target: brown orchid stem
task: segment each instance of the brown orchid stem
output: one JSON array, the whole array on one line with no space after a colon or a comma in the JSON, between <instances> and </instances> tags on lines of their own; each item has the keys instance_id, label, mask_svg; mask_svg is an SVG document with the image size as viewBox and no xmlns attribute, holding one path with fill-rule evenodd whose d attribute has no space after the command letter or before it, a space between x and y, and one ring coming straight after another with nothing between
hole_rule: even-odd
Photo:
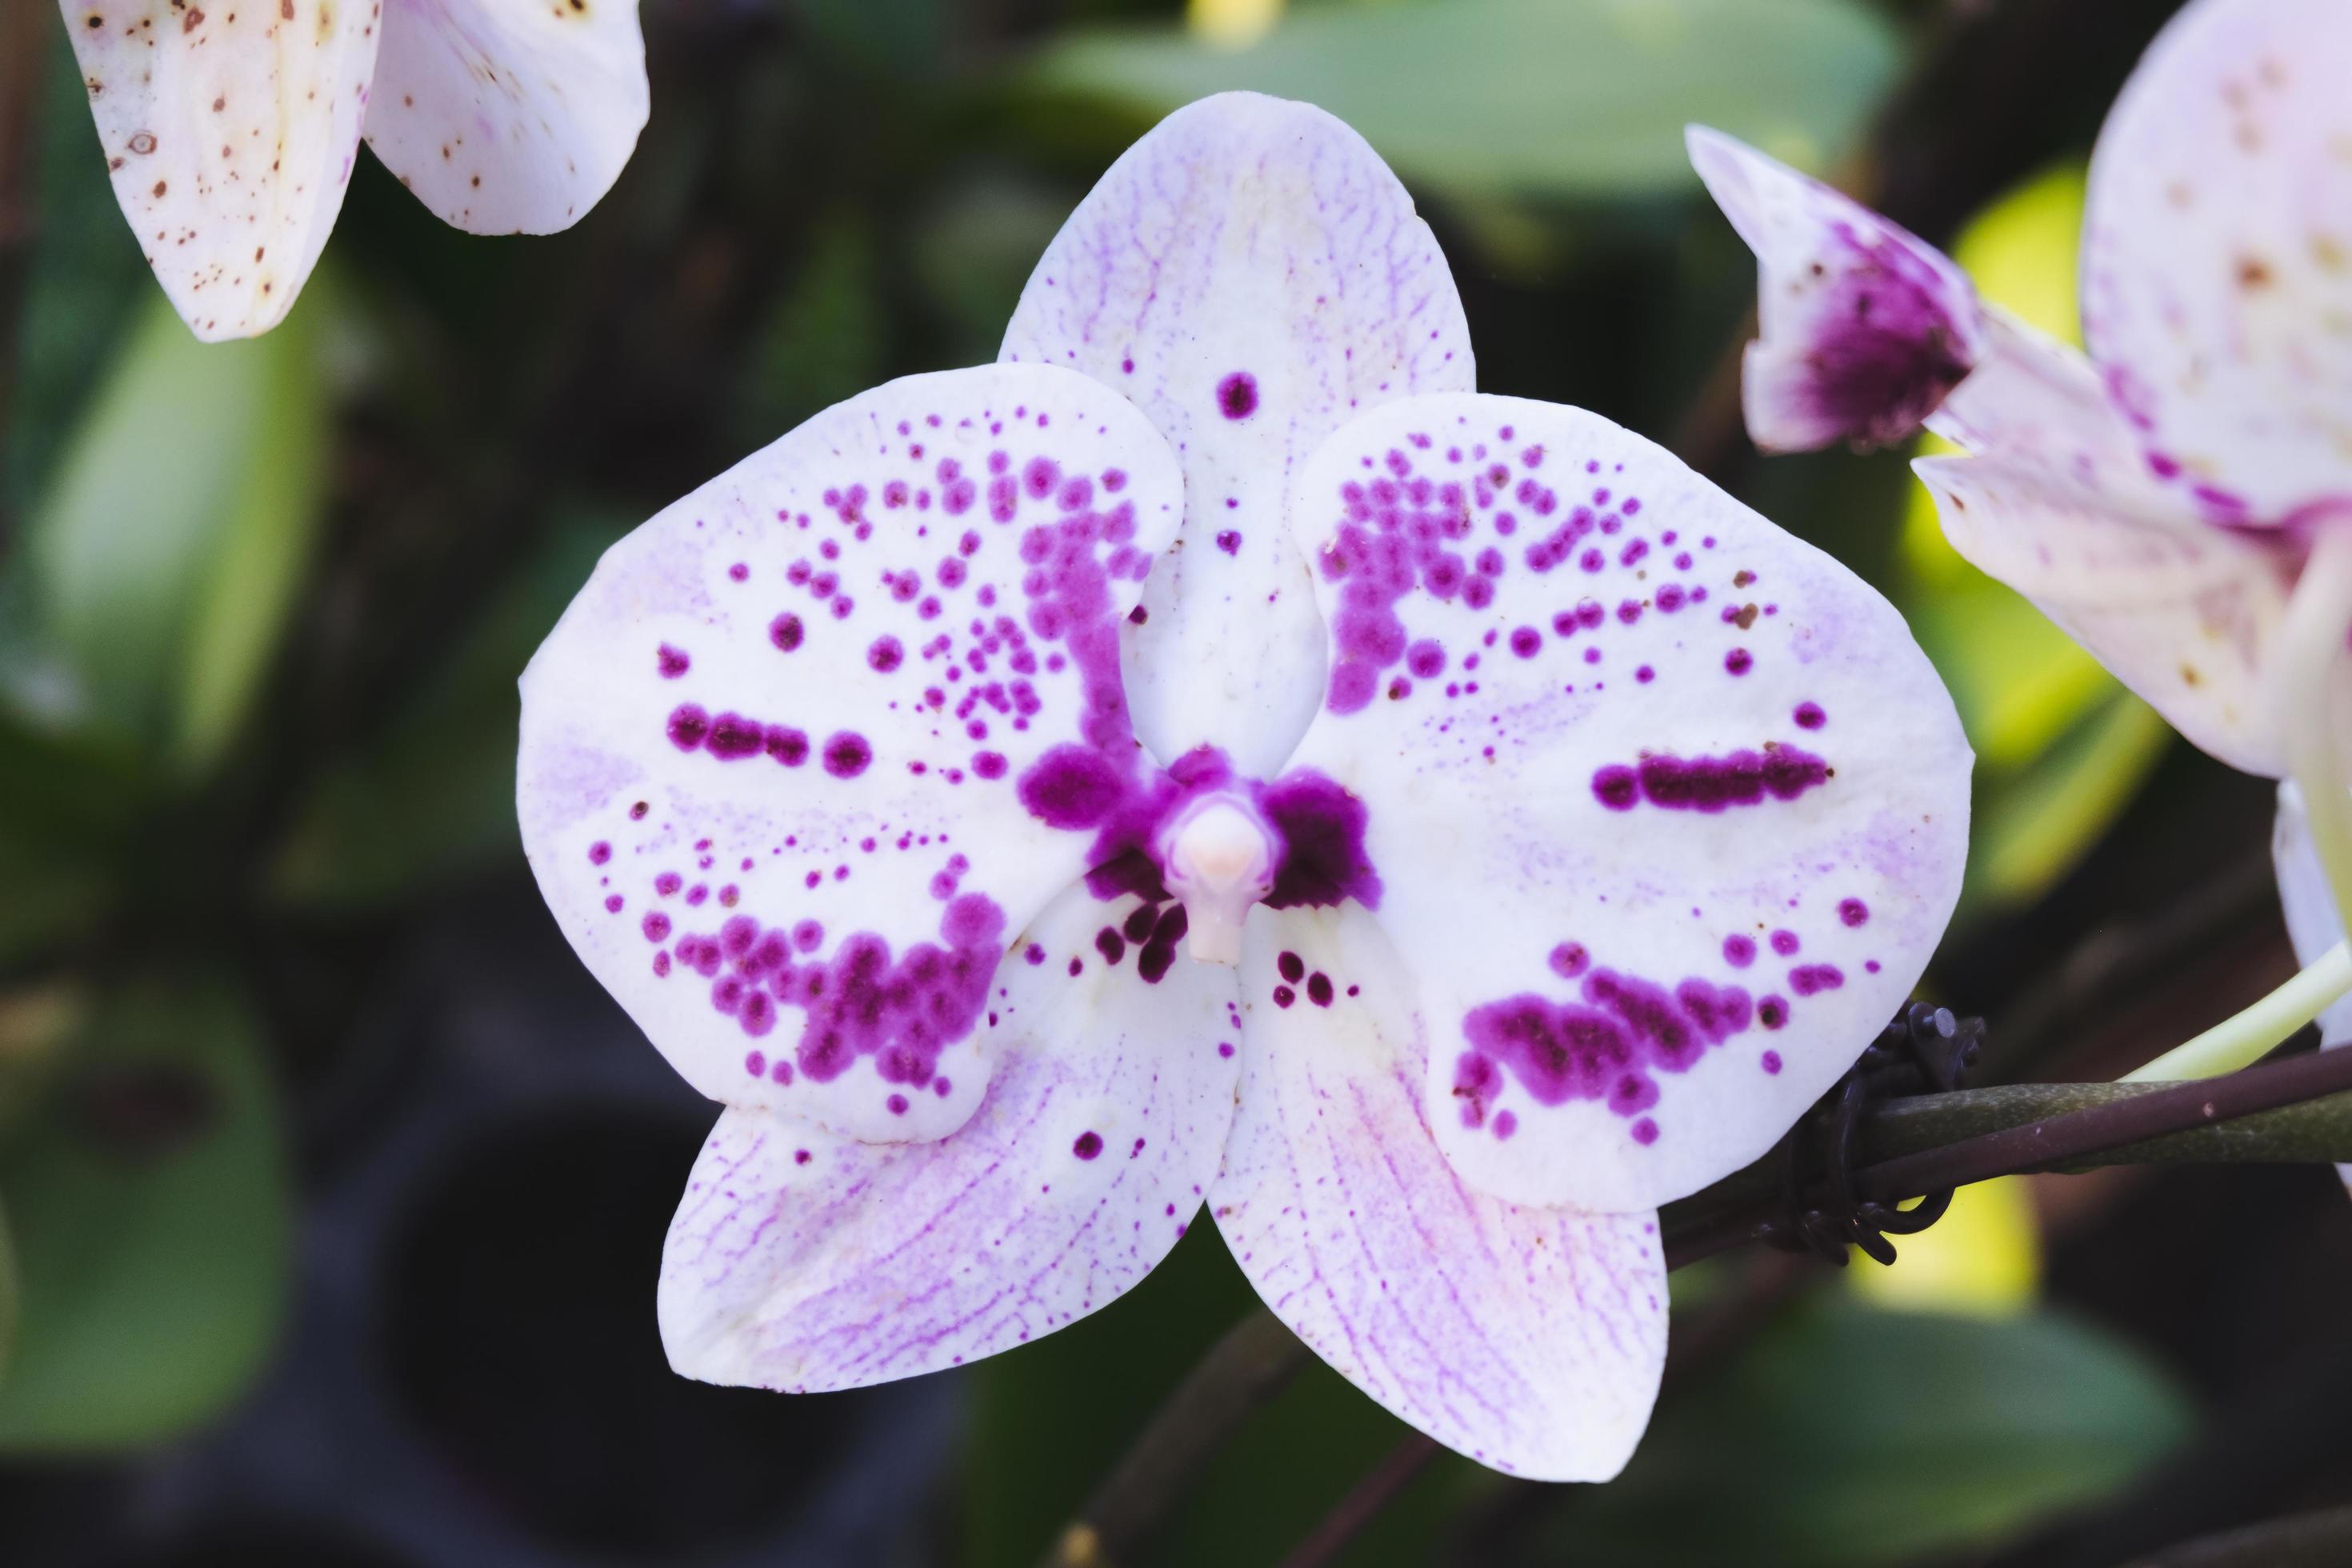
<instances>
[{"instance_id":1,"label":"brown orchid stem","mask_svg":"<svg viewBox=\"0 0 2352 1568\"><path fill-rule=\"evenodd\" d=\"M1411 1483L1440 1450L1439 1444L1416 1430L1401 1438L1371 1470L1366 1473L1305 1541L1281 1560L1280 1568L1325 1568L1352 1540L1356 1533Z\"/></svg>"},{"instance_id":2,"label":"brown orchid stem","mask_svg":"<svg viewBox=\"0 0 2352 1568\"><path fill-rule=\"evenodd\" d=\"M2352 1049L2287 1057L2217 1079L2181 1083L2013 1085L1894 1100L1864 1117L1858 1134L1855 1186L1863 1197L1890 1202L2010 1174L2054 1170L2076 1172L2114 1163L2352 1163ZM1309 1353L1270 1312L1259 1308L1236 1325L1181 1384L1044 1560L1044 1568L1112 1568L1133 1561L1208 1460L1306 1362ZM1785 1211L1776 1152L1697 1194L1667 1206L1660 1218L1669 1268L1677 1268L1764 1237ZM1371 1516L1349 1502L1385 1505L1426 1456L1406 1467L1402 1447L1387 1458L1300 1551L1331 1535L1335 1551Z\"/></svg>"},{"instance_id":3,"label":"brown orchid stem","mask_svg":"<svg viewBox=\"0 0 2352 1568\"><path fill-rule=\"evenodd\" d=\"M1170 1396L1042 1561L1042 1568L1108 1568L1128 1562L1186 1491L1199 1470L1255 1411L1281 1390L1311 1358L1311 1353L1270 1311L1255 1308L1219 1341Z\"/></svg>"}]
</instances>

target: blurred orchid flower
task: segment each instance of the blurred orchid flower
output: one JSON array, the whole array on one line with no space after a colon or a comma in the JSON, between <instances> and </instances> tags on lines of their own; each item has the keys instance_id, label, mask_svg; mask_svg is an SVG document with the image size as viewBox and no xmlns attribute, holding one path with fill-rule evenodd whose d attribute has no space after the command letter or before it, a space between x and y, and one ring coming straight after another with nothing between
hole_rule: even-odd
<instances>
[{"instance_id":1,"label":"blurred orchid flower","mask_svg":"<svg viewBox=\"0 0 2352 1568\"><path fill-rule=\"evenodd\" d=\"M2197 0L2152 45L2109 116L2091 165L2082 282L2087 358L1979 300L1951 261L1885 219L1724 135L1694 127L1689 145L1697 172L1761 262L1760 338L1748 352L1745 402L1750 435L1767 450L1893 443L1925 425L1972 454L1916 461L1958 552L2026 595L2197 745L2242 771L2302 781L2305 799L2335 805L2281 823L2280 844L2316 858L2304 886L2333 889L2332 928L2352 897L2352 10L2332 0Z\"/></svg>"},{"instance_id":2,"label":"blurred orchid flower","mask_svg":"<svg viewBox=\"0 0 2352 1568\"><path fill-rule=\"evenodd\" d=\"M1311 107L1236 93L1178 111L1118 161L1045 253L993 365L895 381L822 414L616 544L526 672L518 805L539 884L579 954L680 1071L724 1110L669 1235L658 1311L673 1365L701 1379L804 1392L885 1382L1002 1352L1107 1305L1165 1257L1204 1203L1268 1306L1363 1391L1437 1439L1501 1469L1555 1479L1614 1474L1647 1421L1663 1359L1667 1298L1654 1208L1757 1158L1855 1058L1922 971L1959 889L1970 760L1948 698L1893 608L1848 572L1611 422L1575 408L1476 394L1464 315L1443 256L1398 182L1355 132Z\"/></svg>"},{"instance_id":3,"label":"blurred orchid flower","mask_svg":"<svg viewBox=\"0 0 2352 1568\"><path fill-rule=\"evenodd\" d=\"M308 279L340 210L362 133L384 164L444 221L473 233L551 233L567 227L603 197L626 162L649 111L637 0L60 0L119 202L165 292L200 340L256 336L279 321Z\"/></svg>"}]
</instances>

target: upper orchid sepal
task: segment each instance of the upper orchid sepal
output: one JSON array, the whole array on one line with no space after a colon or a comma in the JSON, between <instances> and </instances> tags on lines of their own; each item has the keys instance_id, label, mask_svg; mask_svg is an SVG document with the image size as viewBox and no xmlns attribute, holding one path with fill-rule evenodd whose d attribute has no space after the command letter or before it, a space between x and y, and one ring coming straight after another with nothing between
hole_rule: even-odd
<instances>
[{"instance_id":1,"label":"upper orchid sepal","mask_svg":"<svg viewBox=\"0 0 2352 1568\"><path fill-rule=\"evenodd\" d=\"M1718 132L1696 124L1685 131L1689 155L1701 178L1759 261L1759 337L1745 352L1743 393L1748 430L1756 446L1766 451L1807 451L1842 442L1865 449L1898 444L1913 436L1987 355L1986 328L1978 296L1963 273L1937 249L1831 188Z\"/></svg>"}]
</instances>

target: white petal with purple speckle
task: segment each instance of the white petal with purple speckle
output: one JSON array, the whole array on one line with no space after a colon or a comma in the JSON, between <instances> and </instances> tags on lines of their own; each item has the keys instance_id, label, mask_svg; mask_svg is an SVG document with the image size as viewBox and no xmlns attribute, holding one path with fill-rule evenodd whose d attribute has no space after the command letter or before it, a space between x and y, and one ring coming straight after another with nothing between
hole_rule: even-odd
<instances>
[{"instance_id":1,"label":"white petal with purple speckle","mask_svg":"<svg viewBox=\"0 0 2352 1568\"><path fill-rule=\"evenodd\" d=\"M851 1138L919 1141L951 1132L979 1104L989 1067L974 1038L989 977L1014 934L1086 868L1089 838L1048 827L1023 800L1024 770L1047 752L1084 752L1101 788L1140 762L1120 704L1116 628L1181 518L1181 483L1167 447L1130 405L1082 375L1042 366L1001 366L908 378L837 405L683 500L614 547L525 672L519 804L526 849L548 902L583 960L689 1082L715 1100L793 1110Z\"/></svg>"},{"instance_id":2,"label":"white petal with purple speckle","mask_svg":"<svg viewBox=\"0 0 2352 1568\"><path fill-rule=\"evenodd\" d=\"M1454 1448L1509 1473L1538 1479L1608 1479L1622 1468L1646 1424L1664 1365L1667 1289L1654 1214L1606 1215L1516 1206L1466 1187L1432 1142L1421 1094L1426 1046L1413 1006L1412 970L1361 910L1260 911L1241 972L1246 1001L1241 1110L1211 1207L1234 1257L1272 1310L1333 1366L1392 1413Z\"/></svg>"},{"instance_id":3,"label":"white petal with purple speckle","mask_svg":"<svg viewBox=\"0 0 2352 1568\"><path fill-rule=\"evenodd\" d=\"M1921 458L1913 465L1937 503L1946 535L1962 556L2026 596L2193 743L2234 767L2273 776L2284 770L2274 695L2267 685L2293 581L2290 562L2268 540L2248 532L2219 530L2185 515L2111 510L2103 496L2043 466L1991 456Z\"/></svg>"},{"instance_id":4,"label":"white petal with purple speckle","mask_svg":"<svg viewBox=\"0 0 2352 1568\"><path fill-rule=\"evenodd\" d=\"M2152 468L2204 516L2221 522L2277 523L2315 501L2352 500L2352 8L2336 0L2210 0L2186 7L2143 58L2105 125L2091 166L2082 265L2084 333L2118 405L2137 424Z\"/></svg>"},{"instance_id":5,"label":"white petal with purple speckle","mask_svg":"<svg viewBox=\"0 0 2352 1568\"><path fill-rule=\"evenodd\" d=\"M860 1386L937 1370L1012 1348L1108 1304L1158 1265L1195 1216L1227 1141L1238 1073L1233 972L1186 963L1147 983L1134 963L1106 962L1096 947L1098 931L1131 911L1076 889L1049 908L995 974L988 1042L997 1072L981 1112L941 1143L884 1147L836 1138L782 1112L731 1108L721 1118L697 1164L667 1242L658 1306L664 1341L677 1370L708 1381L804 1392Z\"/></svg>"},{"instance_id":6,"label":"white petal with purple speckle","mask_svg":"<svg viewBox=\"0 0 2352 1568\"><path fill-rule=\"evenodd\" d=\"M1859 204L1717 132L1693 125L1686 133L1691 161L1719 205L1759 258L1759 337L1747 350L1743 369L1746 420L1751 439L1766 451L1811 450L1843 440L1869 447L1906 440L1984 355L1984 332L1975 292L1963 273L1937 251Z\"/></svg>"},{"instance_id":7,"label":"white petal with purple speckle","mask_svg":"<svg viewBox=\"0 0 2352 1568\"><path fill-rule=\"evenodd\" d=\"M1687 1193L1760 1155L1848 1065L1907 995L1944 929L1958 892L1966 841L1969 754L1949 698L1893 607L1842 565L1724 495L1656 446L1581 409L1484 395L1443 395L1395 403L1343 428L1302 472L1294 507L1334 639L1330 691L1297 760L1339 780L1369 806L1365 847L1382 884L1376 914L1415 976L1432 1037L1429 1090L1437 1140L1471 1184L1516 1202L1637 1211Z\"/></svg>"},{"instance_id":8,"label":"white petal with purple speckle","mask_svg":"<svg viewBox=\"0 0 2352 1568\"><path fill-rule=\"evenodd\" d=\"M1179 550L1156 571L1142 601L1147 618L1126 628L1129 696L1139 736L1164 763L1199 744L1220 746L1244 773L1270 775L1288 755L1313 714L1322 647L1306 571L1283 515L1291 476L1322 438L1358 411L1411 393L1468 389L1475 384L1466 324L1445 260L1402 186L1356 132L1314 106L1234 92L1202 100L1171 115L1114 163L1045 252L1009 326L1002 358L1080 369L1134 400L1177 449L1185 472L1188 516Z\"/></svg>"}]
</instances>

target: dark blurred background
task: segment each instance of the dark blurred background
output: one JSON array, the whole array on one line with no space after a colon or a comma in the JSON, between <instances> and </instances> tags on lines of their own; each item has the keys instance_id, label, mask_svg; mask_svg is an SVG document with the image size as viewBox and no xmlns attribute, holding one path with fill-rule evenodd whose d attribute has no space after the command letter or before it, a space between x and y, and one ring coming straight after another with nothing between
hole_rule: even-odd
<instances>
[{"instance_id":1,"label":"dark blurred background","mask_svg":"<svg viewBox=\"0 0 2352 1568\"><path fill-rule=\"evenodd\" d=\"M1454 263L1489 391L1582 404L1656 437L1888 591L1947 674L1980 757L1970 891L1927 992L1992 1023L1991 1079L2108 1078L2250 1001L2292 969L2267 873L2268 788L2194 754L2023 605L1943 548L1897 453L1759 461L1738 433L1736 372L1753 265L1685 167L1679 128L1703 119L1843 183L1963 258L1992 296L2069 335L2084 155L2168 0L644 0L654 117L618 188L570 234L480 240L445 228L364 157L323 264L285 326L257 342L200 348L169 312L114 205L58 13L40 0L0 0L0 1564L118 1568L1028 1563L1163 1395L1253 1299L1207 1226L1144 1289L1073 1330L975 1368L865 1393L799 1399L688 1384L667 1372L653 1322L661 1236L713 1110L680 1086L571 956L531 889L511 818L516 674L605 543L824 405L893 375L987 361L1034 258L1102 167L1161 112L1231 85L1314 100L1358 126L1408 182ZM2041 1178L1977 1188L1892 1271L1728 1257L1676 1276L1676 1347L1656 1426L1626 1478L1610 1488L1534 1488L1445 1456L1339 1559L1345 1563L2096 1568L2232 1524L2352 1497L2352 1213L2329 1171L2246 1167ZM1161 1538L1160 1563L1275 1563L1404 1431L1319 1364L1249 1424Z\"/></svg>"}]
</instances>

